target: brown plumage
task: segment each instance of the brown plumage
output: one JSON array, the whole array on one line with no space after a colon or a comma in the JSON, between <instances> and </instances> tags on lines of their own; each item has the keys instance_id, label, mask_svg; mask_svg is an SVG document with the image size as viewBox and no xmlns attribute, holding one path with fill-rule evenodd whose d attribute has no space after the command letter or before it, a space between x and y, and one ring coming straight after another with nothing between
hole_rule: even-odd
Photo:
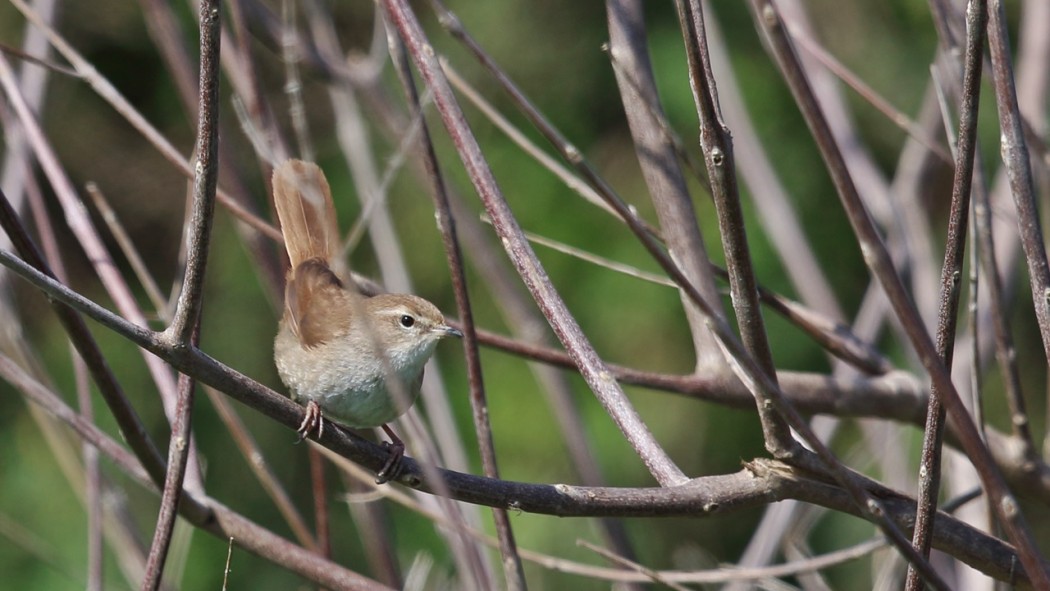
<instances>
[{"instance_id":1,"label":"brown plumage","mask_svg":"<svg viewBox=\"0 0 1050 591\"><path fill-rule=\"evenodd\" d=\"M274 201L292 268L296 269L303 261L316 258L328 264L340 253L340 238L337 226L337 219L329 185L322 171L314 164L296 160L287 160L274 169L272 180Z\"/></svg>"},{"instance_id":2,"label":"brown plumage","mask_svg":"<svg viewBox=\"0 0 1050 591\"><path fill-rule=\"evenodd\" d=\"M275 167L273 180L274 200L291 265L286 278L285 305L274 347L277 370L294 399L307 403L307 414L298 432L304 437L311 432L323 433L323 416L353 428L382 426L393 441L390 459L378 475L383 482L396 473L404 445L385 424L405 412L417 396L424 366L441 337L461 334L447 325L437 307L418 296L385 294L369 298L346 286L333 267L337 264L341 249L330 187L318 166L293 159ZM397 382L397 387L390 387L390 379Z\"/></svg>"}]
</instances>

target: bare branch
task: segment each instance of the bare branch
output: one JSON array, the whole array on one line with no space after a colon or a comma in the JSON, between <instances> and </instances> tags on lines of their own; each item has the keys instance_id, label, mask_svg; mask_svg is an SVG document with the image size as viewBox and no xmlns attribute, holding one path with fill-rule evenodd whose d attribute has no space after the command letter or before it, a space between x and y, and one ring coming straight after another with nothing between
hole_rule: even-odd
<instances>
[{"instance_id":1,"label":"bare branch","mask_svg":"<svg viewBox=\"0 0 1050 591\"><path fill-rule=\"evenodd\" d=\"M433 52L424 52L425 38L417 20L403 0L391 0L384 3L392 22L397 28L419 70L434 94L436 103L446 126L457 145L461 156L512 261L561 341L577 361L583 376L656 479L666 485L681 483L687 478L660 446L635 411L619 386L613 380L553 286L521 231L481 154L479 146L471 133Z\"/></svg>"},{"instance_id":2,"label":"bare branch","mask_svg":"<svg viewBox=\"0 0 1050 591\"><path fill-rule=\"evenodd\" d=\"M842 202L865 255L865 261L878 278L891 302L924 366L943 396L942 400L957 430L964 448L980 474L995 509L1011 539L1019 548L1026 571L1038 583L1050 587L1050 573L1038 561L1039 553L1021 514L1016 500L1009 491L988 450L983 443L951 381L951 377L937 355L935 347L924 327L915 305L906 292L894 268L886 248L863 205L820 110L801 71L774 4L763 0L755 0L753 4L754 18L769 40L775 57L815 137L831 173Z\"/></svg>"}]
</instances>

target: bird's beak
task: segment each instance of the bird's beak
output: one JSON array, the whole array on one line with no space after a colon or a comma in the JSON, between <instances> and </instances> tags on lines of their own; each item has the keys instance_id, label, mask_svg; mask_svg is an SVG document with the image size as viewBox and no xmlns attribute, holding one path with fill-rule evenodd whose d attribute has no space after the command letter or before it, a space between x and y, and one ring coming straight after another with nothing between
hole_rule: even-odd
<instances>
[{"instance_id":1,"label":"bird's beak","mask_svg":"<svg viewBox=\"0 0 1050 591\"><path fill-rule=\"evenodd\" d=\"M458 329L447 325L443 325L436 328L442 337L451 336L461 338L464 334Z\"/></svg>"}]
</instances>

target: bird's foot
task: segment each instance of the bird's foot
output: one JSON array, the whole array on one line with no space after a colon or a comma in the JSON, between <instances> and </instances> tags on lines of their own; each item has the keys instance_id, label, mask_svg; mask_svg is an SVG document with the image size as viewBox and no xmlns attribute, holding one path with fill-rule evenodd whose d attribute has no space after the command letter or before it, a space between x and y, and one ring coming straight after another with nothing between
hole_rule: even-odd
<instances>
[{"instance_id":1,"label":"bird's foot","mask_svg":"<svg viewBox=\"0 0 1050 591\"><path fill-rule=\"evenodd\" d=\"M383 445L388 451L389 455L387 460L379 472L377 473L375 481L377 485L384 484L399 477L403 469L402 461L404 457L405 446L403 442L387 425L381 426L391 440L390 442L384 442Z\"/></svg>"},{"instance_id":2,"label":"bird's foot","mask_svg":"<svg viewBox=\"0 0 1050 591\"><path fill-rule=\"evenodd\" d=\"M304 418L297 431L299 437L297 442L301 442L314 431L318 439L322 438L324 427L324 421L321 409L316 402L311 401L306 405Z\"/></svg>"}]
</instances>

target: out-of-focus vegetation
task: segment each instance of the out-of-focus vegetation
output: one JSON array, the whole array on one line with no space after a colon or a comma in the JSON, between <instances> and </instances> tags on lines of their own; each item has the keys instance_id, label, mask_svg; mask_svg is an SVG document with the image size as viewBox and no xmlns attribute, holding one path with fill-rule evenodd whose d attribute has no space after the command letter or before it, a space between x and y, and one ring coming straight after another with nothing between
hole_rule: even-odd
<instances>
[{"instance_id":1,"label":"out-of-focus vegetation","mask_svg":"<svg viewBox=\"0 0 1050 591\"><path fill-rule=\"evenodd\" d=\"M609 59L601 48L608 35L602 2L449 2L477 40L645 219L655 219L633 148ZM176 278L187 187L185 179L82 81L54 73L40 115L49 139L77 188L94 181L108 199L164 289ZM18 391L0 380L0 586L12 589L77 589L84 585L86 524L81 488L67 481ZM816 149L778 73L762 47L744 3L717 2L709 14L722 28L750 116L848 316L857 310L870 277ZM609 362L660 372L689 373L695 360L678 293L538 246L545 268L599 353ZM903 113L915 116L926 90L937 38L925 3L897 0L889 2L811 2L807 6L823 46ZM186 155L192 148L195 130L144 22L141 3L62 2L57 29ZM474 109L465 109L501 187L525 230L655 273L659 268L620 223L586 203L511 143ZM220 209L210 255L201 340L204 352L282 392L271 358L279 306L238 236L236 222ZM501 351L483 350L482 361L502 478L535 482L575 482L549 406L523 361ZM651 430L689 476L736 471L744 460L765 455L755 413L633 387L627 391ZM756 510L703 519L638 519L625 521L639 563L654 569L706 569L738 560L763 512ZM390 189L389 204L416 291L450 312L456 308L427 190L412 175L399 171ZM259 487L206 398L200 396L193 419L208 493L281 535L292 535ZM696 111L690 93L679 25L671 2L647 2L649 46L668 119L698 159ZM361 207L334 131L334 118L322 75L303 64L304 101L318 160L329 176L344 231L359 217ZM40 357L58 392L76 406L68 342L41 294L18 279L10 280L27 343ZM568 375L605 479L613 486L652 486L652 478L579 377ZM294 433L241 406L238 411L300 511L310 516L312 498L305 445L295 445ZM576 541L601 542L593 521L511 513L519 546L570 560L602 562ZM137 350L108 331L92 326L115 372L157 441L167 442L168 430L153 382ZM454 564L430 521L392 503L386 509L397 557L405 569L421 554L435 561L428 589L454 574ZM169 563L172 585L187 589L221 588L227 544L186 527L189 540ZM415 4L438 51L534 140L543 141L421 3ZM906 135L863 99L846 90L860 133L886 177L892 177ZM224 153L249 184L259 211L269 219L266 185L250 143L235 118L229 85L223 85L222 105ZM779 368L827 372L829 363L818 346L774 314L767 313L772 351ZM306 589L304 580L235 547L227 589ZM370 575L362 546L369 541L343 507L342 486L330 475L334 560ZM446 342L436 355L476 472L481 473L473 438L462 350ZM247 42L280 126L291 137L281 58L273 40L260 32ZM108 307L113 306L45 188L72 287ZM792 298L793 289L745 194L749 239L760 283ZM330 3L341 42L347 50L367 51L372 39L373 2ZM823 520L808 540L812 553L836 549L872 536L872 525L834 513ZM138 531L148 546L159 500L103 461L103 473L124 489ZM525 563L532 589L602 589L610 585ZM505 333L505 321L479 273L469 269L477 324ZM482 210L445 135L436 138L449 183L478 214ZM698 182L693 182L694 203L712 260L722 261L714 207ZM869 587L872 561L860 559L824 572L835 589ZM1013 319L1021 357L1040 357L1030 305L1018 305ZM0 43L17 47L27 26L16 10L0 6ZM373 246L366 239L350 256L353 268L378 278ZM174 2L186 43L196 55L196 23L190 8ZM982 122L982 146L997 153L994 105L988 100ZM136 587L121 576L113 551L106 550L106 589ZM371 129L380 171L398 149L383 133ZM947 183L925 193L926 208L946 212L949 193ZM1027 391L1040 392L1044 365L1035 359L1023 376ZM847 427L836 446L842 455L855 453L860 430ZM999 397L989 395L988 422L1008 426ZM95 393L97 423L115 437L115 425ZM1043 400L1033 396L1030 411L1036 434L1042 435ZM387 62L384 74L393 101L401 108L401 93ZM902 429L906 447L918 449L921 429ZM908 368L909 354L892 344L887 352ZM116 256L122 274L132 276L123 256ZM145 310L151 307L140 289L136 294ZM1046 521L1036 526L1046 542ZM491 532L488 510L480 511Z\"/></svg>"}]
</instances>

